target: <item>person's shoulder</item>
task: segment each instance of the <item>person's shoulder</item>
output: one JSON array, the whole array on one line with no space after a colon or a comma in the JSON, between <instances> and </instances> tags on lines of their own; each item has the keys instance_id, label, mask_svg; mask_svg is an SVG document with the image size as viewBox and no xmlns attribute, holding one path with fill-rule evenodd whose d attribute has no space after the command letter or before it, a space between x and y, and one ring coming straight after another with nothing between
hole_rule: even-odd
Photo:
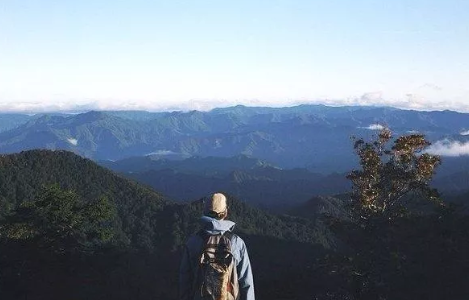
<instances>
[{"instance_id":1,"label":"person's shoulder","mask_svg":"<svg viewBox=\"0 0 469 300\"><path fill-rule=\"evenodd\" d=\"M243 247L245 246L245 243L243 239L237 234L233 232L229 232L229 234L231 237L230 239L232 244L234 244Z\"/></svg>"},{"instance_id":2,"label":"person's shoulder","mask_svg":"<svg viewBox=\"0 0 469 300\"><path fill-rule=\"evenodd\" d=\"M234 232L230 230L228 230L223 233L226 236L228 236L233 239L234 238L240 238L239 235L238 235Z\"/></svg>"}]
</instances>

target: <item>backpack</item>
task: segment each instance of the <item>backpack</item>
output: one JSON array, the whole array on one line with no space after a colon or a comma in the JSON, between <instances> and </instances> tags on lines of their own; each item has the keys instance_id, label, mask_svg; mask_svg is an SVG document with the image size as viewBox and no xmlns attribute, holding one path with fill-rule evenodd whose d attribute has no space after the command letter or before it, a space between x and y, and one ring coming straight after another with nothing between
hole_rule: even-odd
<instances>
[{"instance_id":1,"label":"backpack","mask_svg":"<svg viewBox=\"0 0 469 300\"><path fill-rule=\"evenodd\" d=\"M239 297L238 279L235 261L231 249L231 239L233 235L230 231L217 235L210 235L204 231L198 232L205 242L200 257L198 275L196 279L195 299L220 300L237 300Z\"/></svg>"}]
</instances>

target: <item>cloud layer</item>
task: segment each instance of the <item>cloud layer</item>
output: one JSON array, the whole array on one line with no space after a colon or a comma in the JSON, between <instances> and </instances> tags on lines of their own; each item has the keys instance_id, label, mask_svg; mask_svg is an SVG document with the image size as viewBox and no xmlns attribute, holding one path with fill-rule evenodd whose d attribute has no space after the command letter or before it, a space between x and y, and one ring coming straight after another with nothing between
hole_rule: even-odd
<instances>
[{"instance_id":1,"label":"cloud layer","mask_svg":"<svg viewBox=\"0 0 469 300\"><path fill-rule=\"evenodd\" d=\"M426 151L431 154L445 156L449 156L453 157L469 155L469 142L465 142L465 143L457 141L451 141L446 139L444 140L438 141L432 144Z\"/></svg>"},{"instance_id":2,"label":"cloud layer","mask_svg":"<svg viewBox=\"0 0 469 300\"><path fill-rule=\"evenodd\" d=\"M156 151L146 154L146 156L153 156L151 155L162 156L171 155L178 154L170 150L156 150Z\"/></svg>"},{"instance_id":3,"label":"cloud layer","mask_svg":"<svg viewBox=\"0 0 469 300\"><path fill-rule=\"evenodd\" d=\"M29 112L73 111L106 110L146 110L151 111L200 110L204 111L219 107L224 107L236 105L281 107L304 104L323 104L331 106L389 106L398 108L427 111L436 110L452 110L462 112L469 112L469 91L465 91L455 94L447 94L443 88L430 84L425 84L406 93L402 91L398 92L374 91L354 94L357 96L345 94L334 97L320 96L282 97L281 93L277 96L254 97L250 98L244 97L249 94L248 90L242 95L219 92L222 97L213 97L209 98L199 97L188 98L184 96L165 96L149 94L148 95L127 93L122 95L112 96L81 97L72 98L65 96L56 96L37 98L42 100L26 101L13 98L8 98L0 92L0 112ZM28 97L23 99L32 99Z\"/></svg>"},{"instance_id":4,"label":"cloud layer","mask_svg":"<svg viewBox=\"0 0 469 300\"><path fill-rule=\"evenodd\" d=\"M374 130L379 131L384 129L385 127L383 125L379 124L372 124L367 127L360 127L363 129Z\"/></svg>"},{"instance_id":5,"label":"cloud layer","mask_svg":"<svg viewBox=\"0 0 469 300\"><path fill-rule=\"evenodd\" d=\"M78 140L73 138L68 138L67 141L71 144L75 146L79 145L78 144Z\"/></svg>"}]
</instances>

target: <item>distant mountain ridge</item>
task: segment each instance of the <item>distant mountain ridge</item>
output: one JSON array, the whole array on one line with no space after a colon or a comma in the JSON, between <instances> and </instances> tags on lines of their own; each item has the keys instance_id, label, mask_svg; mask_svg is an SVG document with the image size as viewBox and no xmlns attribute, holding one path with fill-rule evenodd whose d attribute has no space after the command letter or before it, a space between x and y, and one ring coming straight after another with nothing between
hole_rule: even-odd
<instances>
[{"instance_id":1,"label":"distant mountain ridge","mask_svg":"<svg viewBox=\"0 0 469 300\"><path fill-rule=\"evenodd\" d=\"M151 157L135 157L114 162L106 161L99 161L101 165L120 173L127 177L150 186L177 201L184 201L195 198L199 195L207 194L215 190L221 189L251 204L272 209L293 206L307 201L314 195L328 195L346 192L350 190L351 186L344 174L334 174L326 175L315 173L303 168L287 169L282 169L262 161L242 155L229 158L213 157L193 157L182 160L152 159Z\"/></svg>"},{"instance_id":2,"label":"distant mountain ridge","mask_svg":"<svg viewBox=\"0 0 469 300\"><path fill-rule=\"evenodd\" d=\"M225 108L217 108L207 112L196 111L182 112L165 112L153 113L141 111L124 111L120 112L94 111L73 115L60 114L25 117L20 115L10 127L3 125L0 114L0 153L9 153L38 148L45 149L61 149L68 150L95 160L117 160L137 156L150 155L175 159L181 159L195 156L204 157L228 157L243 155L256 158L281 168L306 168L321 173L344 172L356 166L357 162L352 149L351 136L370 137L381 126L389 126L397 136L417 131L425 134L431 142L446 139L465 142L468 137L460 134L469 129L469 114L446 111L429 112L404 110L387 107L330 107L322 105L299 105L299 106L279 108L237 106Z\"/></svg>"},{"instance_id":3,"label":"distant mountain ridge","mask_svg":"<svg viewBox=\"0 0 469 300\"><path fill-rule=\"evenodd\" d=\"M192 173L208 175L225 175L236 169L252 169L260 167L276 167L266 162L255 158L249 157L245 155L239 155L231 158L219 157L201 157L195 156L184 159L169 159L165 157L158 157L158 155L146 155L148 156L133 157L115 161L98 161L98 163L117 172L130 173L138 173L153 170L160 170L169 169L186 173Z\"/></svg>"},{"instance_id":4,"label":"distant mountain ridge","mask_svg":"<svg viewBox=\"0 0 469 300\"><path fill-rule=\"evenodd\" d=\"M304 168L283 169L254 158L244 156L226 157L192 157L180 160L157 158L147 156L130 158L117 161L98 161L101 165L151 187L176 201L186 201L211 192L221 189L251 204L276 211L282 211L306 202L314 198L319 199L323 196L334 196L351 191L351 182L346 178L347 172L342 173L320 174ZM443 158L443 164L438 167L431 185L439 190L445 198L469 191L469 157L459 157L457 158Z\"/></svg>"}]
</instances>

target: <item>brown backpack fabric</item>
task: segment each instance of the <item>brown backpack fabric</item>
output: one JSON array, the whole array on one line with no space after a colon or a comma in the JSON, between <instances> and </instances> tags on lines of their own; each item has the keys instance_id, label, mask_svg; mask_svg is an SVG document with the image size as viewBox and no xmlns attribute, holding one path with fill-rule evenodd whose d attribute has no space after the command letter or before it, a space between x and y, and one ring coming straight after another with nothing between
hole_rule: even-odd
<instances>
[{"instance_id":1,"label":"brown backpack fabric","mask_svg":"<svg viewBox=\"0 0 469 300\"><path fill-rule=\"evenodd\" d=\"M198 274L196 279L194 299L221 300L237 300L239 297L238 279L235 261L231 249L231 239L233 235L231 232L226 232L225 234L211 235L205 232L199 232L199 235L203 238L204 242L200 257Z\"/></svg>"}]
</instances>

